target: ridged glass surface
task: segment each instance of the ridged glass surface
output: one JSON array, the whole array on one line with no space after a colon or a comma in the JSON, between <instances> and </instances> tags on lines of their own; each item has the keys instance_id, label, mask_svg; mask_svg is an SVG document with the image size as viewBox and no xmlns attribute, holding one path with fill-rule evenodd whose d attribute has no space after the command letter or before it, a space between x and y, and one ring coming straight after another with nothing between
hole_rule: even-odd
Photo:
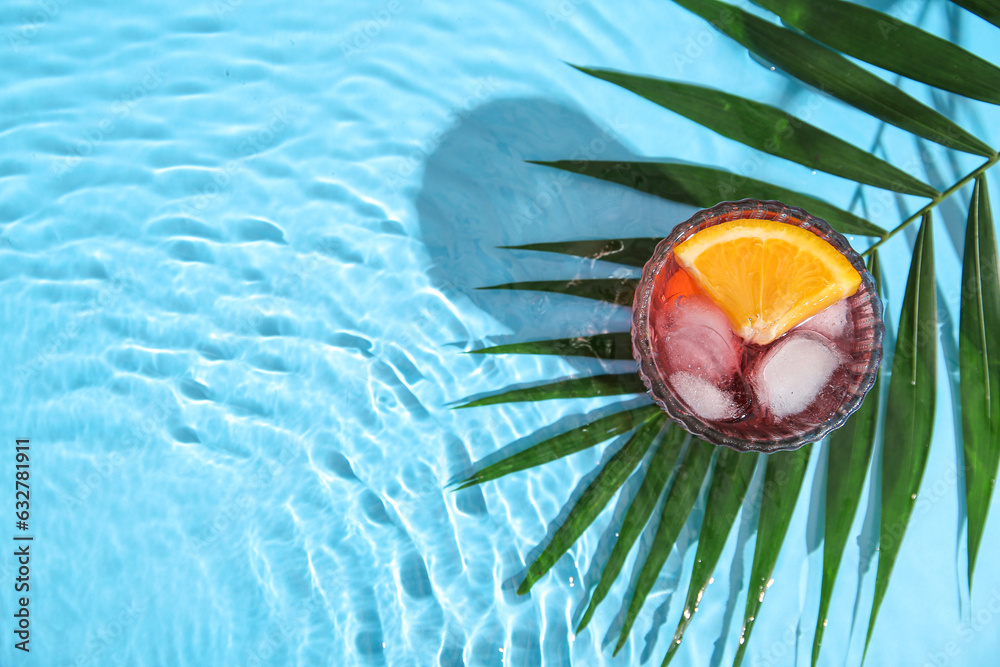
<instances>
[{"instance_id":1,"label":"ridged glass surface","mask_svg":"<svg viewBox=\"0 0 1000 667\"><path fill-rule=\"evenodd\" d=\"M643 276L636 293L631 331L634 355L639 365L640 375L656 403L685 429L709 442L742 451L770 452L795 449L807 443L818 441L833 429L839 427L858 408L874 382L881 361L884 333L882 301L877 297L876 286L862 259L843 236L831 229L828 223L800 209L772 201L743 200L738 202L726 202L697 213L690 219L677 224L668 237L661 241L643 270ZM817 424L808 414L777 419L774 423L764 423L766 418L759 408L735 421L714 421L701 418L675 396L663 367L667 360L657 360L655 314L657 285L677 269L673 249L699 232L718 224L741 219L775 221L806 229L828 242L848 259L861 276L861 284L857 292L846 299L846 318L850 323L852 344L844 346L845 357L841 362L847 370L842 389L843 393L829 409L829 417ZM726 345L715 350L719 354L730 348Z\"/></svg>"}]
</instances>

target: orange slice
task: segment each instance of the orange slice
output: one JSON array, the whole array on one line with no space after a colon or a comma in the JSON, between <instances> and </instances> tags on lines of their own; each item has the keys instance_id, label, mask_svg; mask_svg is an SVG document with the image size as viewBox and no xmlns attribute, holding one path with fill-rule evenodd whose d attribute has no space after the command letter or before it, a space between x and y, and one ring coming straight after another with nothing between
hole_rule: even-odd
<instances>
[{"instance_id":1,"label":"orange slice","mask_svg":"<svg viewBox=\"0 0 1000 667\"><path fill-rule=\"evenodd\" d=\"M748 342L763 345L771 342L799 323L840 300L854 294L860 285L861 276L848 260L831 244L809 231L790 224L765 220L738 219L703 229L674 248L676 260L701 289L727 315L736 333Z\"/></svg>"}]
</instances>

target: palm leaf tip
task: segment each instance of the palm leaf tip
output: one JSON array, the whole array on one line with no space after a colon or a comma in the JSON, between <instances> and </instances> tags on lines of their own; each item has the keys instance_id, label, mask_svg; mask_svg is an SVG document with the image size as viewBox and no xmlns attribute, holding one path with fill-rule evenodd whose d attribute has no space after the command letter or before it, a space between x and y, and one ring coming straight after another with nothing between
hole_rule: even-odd
<instances>
[{"instance_id":1,"label":"palm leaf tip","mask_svg":"<svg viewBox=\"0 0 1000 667\"><path fill-rule=\"evenodd\" d=\"M660 409L653 404L625 410L598 418L551 437L518 453L511 455L476 472L462 483L462 488L493 480L511 473L538 466L578 452L628 432L636 426L661 413Z\"/></svg>"},{"instance_id":2,"label":"palm leaf tip","mask_svg":"<svg viewBox=\"0 0 1000 667\"><path fill-rule=\"evenodd\" d=\"M638 492L629 507L618 533L618 538L604 566L598 585L592 594L584 614L577 626L576 634L580 634L588 625L598 605L602 602L619 574L632 547L639 538L664 490L688 434L677 426L670 426L655 451Z\"/></svg>"},{"instance_id":3,"label":"palm leaf tip","mask_svg":"<svg viewBox=\"0 0 1000 667\"><path fill-rule=\"evenodd\" d=\"M632 238L566 241L546 243L537 243L514 246L500 246L506 249L526 250L564 254L588 259L605 261L641 269L654 252L656 245L662 238L656 238ZM535 162L544 166L551 166L551 163Z\"/></svg>"},{"instance_id":4,"label":"palm leaf tip","mask_svg":"<svg viewBox=\"0 0 1000 667\"><path fill-rule=\"evenodd\" d=\"M887 235L887 231L867 220L818 198L769 183L716 168L678 162L628 161L581 161L565 160L545 163L548 166L618 184L671 201L702 208L714 207L721 200L757 199L781 201L789 205L800 207L825 220L841 233L880 237Z\"/></svg>"},{"instance_id":5,"label":"palm leaf tip","mask_svg":"<svg viewBox=\"0 0 1000 667\"><path fill-rule=\"evenodd\" d=\"M630 332L614 332L571 338L557 339L500 345L466 351L470 354L532 354L570 356L585 356L613 360L633 360L631 337Z\"/></svg>"},{"instance_id":6,"label":"palm leaf tip","mask_svg":"<svg viewBox=\"0 0 1000 667\"><path fill-rule=\"evenodd\" d=\"M631 394L642 394L646 392L646 388L637 374L633 373L612 374L567 378L544 384L509 389L477 399L462 399L468 402L450 406L454 409L462 409L514 402L529 402L545 400L583 398Z\"/></svg>"},{"instance_id":7,"label":"palm leaf tip","mask_svg":"<svg viewBox=\"0 0 1000 667\"><path fill-rule=\"evenodd\" d=\"M602 301L621 306L631 306L639 280L634 278L596 278L594 279L579 279L517 282L477 288L481 290L519 290L558 293L595 300Z\"/></svg>"},{"instance_id":8,"label":"palm leaf tip","mask_svg":"<svg viewBox=\"0 0 1000 667\"><path fill-rule=\"evenodd\" d=\"M650 419L640 426L628 441L602 468L585 490L555 533L546 548L531 565L517 591L520 596L529 592L534 583L547 573L556 562L577 540L603 510L638 465L661 430L667 417L662 414Z\"/></svg>"}]
</instances>

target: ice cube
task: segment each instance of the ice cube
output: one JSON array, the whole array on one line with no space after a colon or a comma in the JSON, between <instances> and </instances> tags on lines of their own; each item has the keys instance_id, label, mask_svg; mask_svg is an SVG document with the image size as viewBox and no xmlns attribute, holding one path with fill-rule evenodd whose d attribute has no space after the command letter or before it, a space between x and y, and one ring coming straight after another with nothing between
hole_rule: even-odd
<instances>
[{"instance_id":1,"label":"ice cube","mask_svg":"<svg viewBox=\"0 0 1000 667\"><path fill-rule=\"evenodd\" d=\"M661 310L653 315L653 353L658 369L672 387L677 398L702 419L714 421L725 421L739 419L749 411L751 395L741 372L739 343L725 314L708 299L700 295L682 295L665 301Z\"/></svg>"},{"instance_id":2,"label":"ice cube","mask_svg":"<svg viewBox=\"0 0 1000 667\"><path fill-rule=\"evenodd\" d=\"M690 372L676 372L669 377L669 381L680 400L693 412L700 418L711 421L729 421L734 420L741 416L742 412L733 394L728 393L704 379Z\"/></svg>"},{"instance_id":3,"label":"ice cube","mask_svg":"<svg viewBox=\"0 0 1000 667\"><path fill-rule=\"evenodd\" d=\"M687 326L702 326L707 327L718 333L723 339L733 339L735 336L728 318L711 300L701 295L682 295L672 300L664 310L666 317L666 326L670 329L676 329Z\"/></svg>"},{"instance_id":4,"label":"ice cube","mask_svg":"<svg viewBox=\"0 0 1000 667\"><path fill-rule=\"evenodd\" d=\"M680 371L691 373L708 382L718 384L726 382L740 371L739 361L732 343L710 327L696 326L684 327L671 331L662 337L663 360L662 365L667 375Z\"/></svg>"},{"instance_id":5,"label":"ice cube","mask_svg":"<svg viewBox=\"0 0 1000 667\"><path fill-rule=\"evenodd\" d=\"M843 299L826 308L797 326L793 331L812 331L823 335L831 340L837 340L847 333L850 315L847 299Z\"/></svg>"},{"instance_id":6,"label":"ice cube","mask_svg":"<svg viewBox=\"0 0 1000 667\"><path fill-rule=\"evenodd\" d=\"M779 419L800 413L812 405L838 368L847 361L832 342L824 336L811 331L798 331L790 333L776 344L758 363L750 375L752 384L759 400Z\"/></svg>"},{"instance_id":7,"label":"ice cube","mask_svg":"<svg viewBox=\"0 0 1000 667\"><path fill-rule=\"evenodd\" d=\"M714 384L723 383L740 372L738 344L726 317L712 302L701 296L682 296L670 300L662 310L654 315L653 323L654 337L654 351L658 365L665 376L681 371L690 372Z\"/></svg>"}]
</instances>

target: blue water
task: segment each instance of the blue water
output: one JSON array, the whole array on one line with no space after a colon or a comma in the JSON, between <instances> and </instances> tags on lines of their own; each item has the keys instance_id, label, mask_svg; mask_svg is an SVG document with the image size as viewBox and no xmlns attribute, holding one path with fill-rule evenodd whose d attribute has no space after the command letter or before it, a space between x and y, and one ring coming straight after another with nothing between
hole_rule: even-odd
<instances>
[{"instance_id":1,"label":"blue water","mask_svg":"<svg viewBox=\"0 0 1000 667\"><path fill-rule=\"evenodd\" d=\"M31 439L31 654L14 650L14 548L0 559L0 660L5 665L621 665L660 661L679 614L697 534L683 535L622 654L612 660L605 633L615 622L624 579L580 637L571 631L595 553L607 547L618 502L525 598L513 594L526 559L608 448L602 447L468 491L450 493L444 485L476 462L550 424L619 402L609 398L451 412L447 405L469 395L604 367L621 372L633 364L464 355L472 344L562 336L627 326L628 312L564 297L474 291L475 287L521 279L629 275L619 267L499 249L499 245L602 236L663 235L692 209L525 163L526 159L670 157L725 167L849 204L851 184L758 154L567 67L563 60L704 83L779 104L868 148L879 125L783 78L670 2L508 1L474 5L429 1L288 3L233 0L175 3L45 0L0 6L0 250L3 471L12 480L14 438ZM922 497L899 556L867 664L991 665L1000 646L1000 569L991 566L1000 544L1000 511L987 524L972 600L957 585L966 580L964 526L953 410L958 280L967 192L939 209L937 255L943 324L937 425ZM821 575L821 456L816 455L747 656L749 665L808 664ZM734 532L675 664L729 664L737 644L754 530L746 523ZM840 573L821 663L859 663L875 567L869 548L879 512L866 494ZM978 164L886 129L882 136L889 157L921 174L920 155L933 158L932 184L945 185ZM908 87L997 146L1000 136L995 108ZM896 322L913 234L887 245L888 317ZM995 62L1000 46L986 23L965 15L954 38ZM880 6L947 36L945 6L912 1ZM890 228L917 202L868 191L872 221ZM13 537L13 482L0 504L8 519L0 539Z\"/></svg>"}]
</instances>

